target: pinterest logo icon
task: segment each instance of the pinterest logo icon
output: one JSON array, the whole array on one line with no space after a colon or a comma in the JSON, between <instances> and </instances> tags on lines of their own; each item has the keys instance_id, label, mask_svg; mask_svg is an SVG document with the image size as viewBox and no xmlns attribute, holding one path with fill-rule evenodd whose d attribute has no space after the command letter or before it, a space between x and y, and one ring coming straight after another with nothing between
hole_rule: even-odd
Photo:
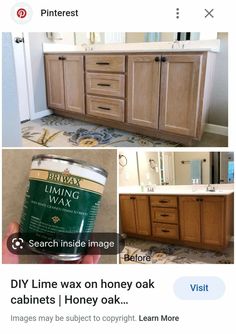
<instances>
[{"instance_id":1,"label":"pinterest logo icon","mask_svg":"<svg viewBox=\"0 0 236 334\"><path fill-rule=\"evenodd\" d=\"M24 24L30 21L32 17L32 10L30 6L28 4L24 3L18 3L13 6L11 10L11 14L12 18L16 23L20 24Z\"/></svg>"},{"instance_id":2,"label":"pinterest logo icon","mask_svg":"<svg viewBox=\"0 0 236 334\"><path fill-rule=\"evenodd\" d=\"M27 11L23 8L19 8L17 11L17 16L22 19L23 18L25 18L27 14Z\"/></svg>"}]
</instances>

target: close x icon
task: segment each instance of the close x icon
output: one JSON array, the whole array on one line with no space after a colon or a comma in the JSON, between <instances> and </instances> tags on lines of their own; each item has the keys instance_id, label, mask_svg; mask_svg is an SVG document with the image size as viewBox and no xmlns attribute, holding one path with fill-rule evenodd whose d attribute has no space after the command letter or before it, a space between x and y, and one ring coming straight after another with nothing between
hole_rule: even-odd
<instances>
[{"instance_id":1,"label":"close x icon","mask_svg":"<svg viewBox=\"0 0 236 334\"><path fill-rule=\"evenodd\" d=\"M209 9L211 10L205 9L204 8L205 12L205 18L209 18L207 17L212 18L214 18L213 11L214 13L214 9Z\"/></svg>"}]
</instances>

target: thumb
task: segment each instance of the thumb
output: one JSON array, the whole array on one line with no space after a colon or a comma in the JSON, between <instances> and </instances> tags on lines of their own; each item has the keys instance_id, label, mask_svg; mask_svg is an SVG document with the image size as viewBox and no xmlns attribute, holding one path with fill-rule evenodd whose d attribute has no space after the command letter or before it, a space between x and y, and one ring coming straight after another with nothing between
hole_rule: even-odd
<instances>
[{"instance_id":1,"label":"thumb","mask_svg":"<svg viewBox=\"0 0 236 334\"><path fill-rule=\"evenodd\" d=\"M16 222L12 222L14 223L9 224L2 243L2 263L5 264L18 264L19 262L19 260L18 255L11 253L8 249L7 245L7 241L11 234L18 233L19 231L19 226Z\"/></svg>"}]
</instances>

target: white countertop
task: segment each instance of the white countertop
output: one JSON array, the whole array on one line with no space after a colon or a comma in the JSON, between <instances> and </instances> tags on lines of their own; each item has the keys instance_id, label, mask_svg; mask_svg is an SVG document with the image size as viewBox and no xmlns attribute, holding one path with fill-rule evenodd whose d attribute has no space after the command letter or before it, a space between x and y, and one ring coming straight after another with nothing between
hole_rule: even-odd
<instances>
[{"instance_id":1,"label":"white countertop","mask_svg":"<svg viewBox=\"0 0 236 334\"><path fill-rule=\"evenodd\" d=\"M220 40L204 40L202 41L181 41L176 43L170 42L160 42L138 43L124 43L102 44L96 44L84 46L78 45L73 45L50 43L43 43L43 52L46 53L110 53L147 52L199 52L203 51L220 52Z\"/></svg>"},{"instance_id":2,"label":"white countertop","mask_svg":"<svg viewBox=\"0 0 236 334\"><path fill-rule=\"evenodd\" d=\"M141 190L141 186L119 187L119 193L122 194L132 194L163 195L194 195L198 196L203 195L213 195L217 196L228 195L234 193L234 188L232 184L218 184L214 185L215 187L215 192L207 191L206 190L207 185L182 185L174 186L176 185L162 186L154 186L154 191L147 191L147 189Z\"/></svg>"}]
</instances>

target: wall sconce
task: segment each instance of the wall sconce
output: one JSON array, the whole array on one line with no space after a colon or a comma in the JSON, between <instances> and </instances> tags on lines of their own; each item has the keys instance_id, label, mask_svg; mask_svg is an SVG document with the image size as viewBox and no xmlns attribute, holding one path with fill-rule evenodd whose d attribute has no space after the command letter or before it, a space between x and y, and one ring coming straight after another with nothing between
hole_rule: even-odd
<instances>
[{"instance_id":1,"label":"wall sconce","mask_svg":"<svg viewBox=\"0 0 236 334\"><path fill-rule=\"evenodd\" d=\"M63 40L62 34L58 32L46 32L46 34L47 38L53 41L56 40Z\"/></svg>"},{"instance_id":2,"label":"wall sconce","mask_svg":"<svg viewBox=\"0 0 236 334\"><path fill-rule=\"evenodd\" d=\"M158 166L157 165L154 159L149 159L149 164L152 169L154 169Z\"/></svg>"},{"instance_id":3,"label":"wall sconce","mask_svg":"<svg viewBox=\"0 0 236 334\"><path fill-rule=\"evenodd\" d=\"M119 164L121 167L125 167L126 166L128 161L127 160L126 156L122 154L119 154Z\"/></svg>"},{"instance_id":4,"label":"wall sconce","mask_svg":"<svg viewBox=\"0 0 236 334\"><path fill-rule=\"evenodd\" d=\"M95 44L96 40L96 37L95 32L90 32L89 34L89 38L90 44Z\"/></svg>"},{"instance_id":5,"label":"wall sconce","mask_svg":"<svg viewBox=\"0 0 236 334\"><path fill-rule=\"evenodd\" d=\"M158 165L155 161L154 159L149 159L149 164L151 168L152 169L156 172L158 173Z\"/></svg>"}]
</instances>

